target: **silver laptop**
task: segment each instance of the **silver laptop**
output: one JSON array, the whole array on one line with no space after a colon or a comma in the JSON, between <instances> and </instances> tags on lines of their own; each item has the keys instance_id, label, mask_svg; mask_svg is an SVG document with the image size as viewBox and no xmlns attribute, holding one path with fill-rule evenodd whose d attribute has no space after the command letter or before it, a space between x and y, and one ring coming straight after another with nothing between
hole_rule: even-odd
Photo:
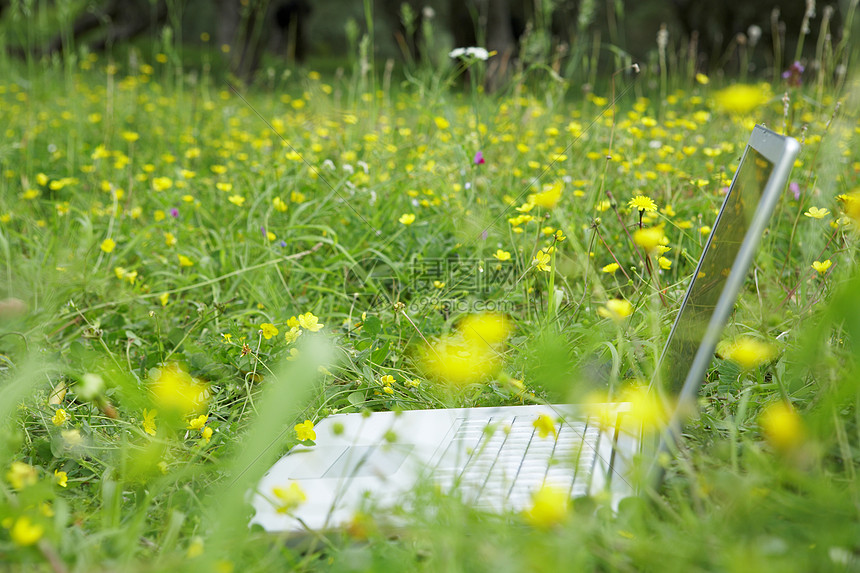
<instances>
[{"instance_id":1,"label":"silver laptop","mask_svg":"<svg viewBox=\"0 0 860 573\"><path fill-rule=\"evenodd\" d=\"M520 511L530 507L534 493L546 484L567 491L570 496L601 496L615 506L621 498L635 494L637 487L629 474L634 457L641 452L641 431L628 403L603 404L598 417L594 408L574 405L540 405L341 414L331 416L316 424L316 446L295 446L265 474L251 500L256 513L251 521L272 532L320 530L345 526L368 503L377 508L401 503L418 484L427 483L488 511ZM659 448L670 451L686 418L695 413L697 396L722 331L744 283L760 239L786 182L800 147L797 141L757 125L753 130L666 343L652 388L675 404ZM295 482L307 498L287 510L275 491L288 491ZM553 427L534 423L542 416L548 417Z\"/></svg>"}]
</instances>

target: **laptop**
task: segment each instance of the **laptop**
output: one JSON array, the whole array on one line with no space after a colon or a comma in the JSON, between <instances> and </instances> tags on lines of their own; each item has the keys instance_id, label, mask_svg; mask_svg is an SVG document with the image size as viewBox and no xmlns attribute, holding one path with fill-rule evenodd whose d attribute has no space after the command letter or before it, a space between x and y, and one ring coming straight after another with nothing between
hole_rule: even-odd
<instances>
[{"instance_id":1,"label":"laptop","mask_svg":"<svg viewBox=\"0 0 860 573\"><path fill-rule=\"evenodd\" d=\"M643 447L643 433L631 403L610 403L598 409L584 405L534 405L337 414L317 423L315 446L297 445L271 467L259 483L251 501L255 511L251 522L270 532L334 529L347 526L368 503L377 508L397 505L422 483L459 497L478 508L496 512L518 512L530 508L535 492L547 485L567 492L570 497L598 496L615 507L622 498L637 494L637 482L631 475L636 455L657 459L662 451L671 452L685 420L696 412L697 397L724 326L742 288L761 236L786 183L801 145L795 140L775 133L755 125L664 347L651 389L673 406L657 451ZM299 492L293 503L285 502L284 492ZM652 474L660 478L660 464L652 463Z\"/></svg>"}]
</instances>

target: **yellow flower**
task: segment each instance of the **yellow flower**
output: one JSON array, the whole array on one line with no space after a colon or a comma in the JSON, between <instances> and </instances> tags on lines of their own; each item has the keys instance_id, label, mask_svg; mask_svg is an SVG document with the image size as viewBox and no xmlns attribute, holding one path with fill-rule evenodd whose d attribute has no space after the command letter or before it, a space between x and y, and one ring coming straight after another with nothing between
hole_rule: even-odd
<instances>
[{"instance_id":1,"label":"yellow flower","mask_svg":"<svg viewBox=\"0 0 860 573\"><path fill-rule=\"evenodd\" d=\"M188 257L184 255L180 254L177 255L180 267L190 267L194 265L194 262Z\"/></svg>"},{"instance_id":2,"label":"yellow flower","mask_svg":"<svg viewBox=\"0 0 860 573\"><path fill-rule=\"evenodd\" d=\"M194 536L189 544L186 554L187 558L192 559L204 553L204 542L202 537L198 536Z\"/></svg>"},{"instance_id":3,"label":"yellow flower","mask_svg":"<svg viewBox=\"0 0 860 573\"><path fill-rule=\"evenodd\" d=\"M61 408L57 410L52 418L52 423L56 426L61 426L68 420L70 416L68 414L64 409Z\"/></svg>"},{"instance_id":4,"label":"yellow flower","mask_svg":"<svg viewBox=\"0 0 860 573\"><path fill-rule=\"evenodd\" d=\"M430 346L422 348L421 358L422 366L428 377L446 383L461 386L478 382L497 373L501 367L500 356L491 346L476 337L465 338L462 334L442 336Z\"/></svg>"},{"instance_id":5,"label":"yellow flower","mask_svg":"<svg viewBox=\"0 0 860 573\"><path fill-rule=\"evenodd\" d=\"M765 85L756 86L752 85L736 84L719 91L714 94L714 102L716 107L730 114L745 115L767 102L769 98L768 90Z\"/></svg>"},{"instance_id":6,"label":"yellow flower","mask_svg":"<svg viewBox=\"0 0 860 573\"><path fill-rule=\"evenodd\" d=\"M438 129L443 130L447 129L448 128L450 124L449 123L445 118L438 116L434 118L434 122Z\"/></svg>"},{"instance_id":7,"label":"yellow flower","mask_svg":"<svg viewBox=\"0 0 860 573\"><path fill-rule=\"evenodd\" d=\"M811 267L821 275L823 275L828 271L832 264L831 260L828 259L822 262L817 260L812 263Z\"/></svg>"},{"instance_id":8,"label":"yellow flower","mask_svg":"<svg viewBox=\"0 0 860 573\"><path fill-rule=\"evenodd\" d=\"M532 210L535 206L533 203L528 202L524 203L520 206L516 207L516 211L520 212L521 213L526 213Z\"/></svg>"},{"instance_id":9,"label":"yellow flower","mask_svg":"<svg viewBox=\"0 0 860 573\"><path fill-rule=\"evenodd\" d=\"M635 230L633 237L634 243L641 247L649 253L655 251L657 247L661 244L664 239L664 233L660 228L653 227Z\"/></svg>"},{"instance_id":10,"label":"yellow flower","mask_svg":"<svg viewBox=\"0 0 860 573\"><path fill-rule=\"evenodd\" d=\"M152 181L153 188L157 191L163 191L169 189L173 185L173 181L167 177L155 177Z\"/></svg>"},{"instance_id":11,"label":"yellow flower","mask_svg":"<svg viewBox=\"0 0 860 573\"><path fill-rule=\"evenodd\" d=\"M168 302L169 298L169 294L168 292L164 292L159 296L159 300L163 308Z\"/></svg>"},{"instance_id":12,"label":"yellow flower","mask_svg":"<svg viewBox=\"0 0 860 573\"><path fill-rule=\"evenodd\" d=\"M122 131L121 136L124 140L131 143L137 141L139 138L139 134L135 132L129 131Z\"/></svg>"},{"instance_id":13,"label":"yellow flower","mask_svg":"<svg viewBox=\"0 0 860 573\"><path fill-rule=\"evenodd\" d=\"M628 202L628 206L632 209L634 208L640 212L653 212L657 210L657 204L650 198L643 195L637 195Z\"/></svg>"},{"instance_id":14,"label":"yellow flower","mask_svg":"<svg viewBox=\"0 0 860 573\"><path fill-rule=\"evenodd\" d=\"M318 322L318 317L311 313L312 312L308 312L298 316L298 321L300 326L305 329L312 332L316 332L323 328L325 325Z\"/></svg>"},{"instance_id":15,"label":"yellow flower","mask_svg":"<svg viewBox=\"0 0 860 573\"><path fill-rule=\"evenodd\" d=\"M809 208L809 210L804 213L804 215L811 218L820 219L830 214L829 210L825 208L819 208L814 206Z\"/></svg>"},{"instance_id":16,"label":"yellow flower","mask_svg":"<svg viewBox=\"0 0 860 573\"><path fill-rule=\"evenodd\" d=\"M64 471L59 471L55 469L54 472L55 479L57 483L60 487L67 487L67 483L68 479L67 473Z\"/></svg>"},{"instance_id":17,"label":"yellow flower","mask_svg":"<svg viewBox=\"0 0 860 573\"><path fill-rule=\"evenodd\" d=\"M630 404L629 416L638 424L646 428L659 428L665 425L668 416L663 404L657 396L655 392L650 392L647 386L643 385L631 385L624 389L618 401Z\"/></svg>"},{"instance_id":18,"label":"yellow flower","mask_svg":"<svg viewBox=\"0 0 860 573\"><path fill-rule=\"evenodd\" d=\"M288 344L291 344L295 342L303 332L302 330L295 326L294 326L289 329L285 334L285 339Z\"/></svg>"},{"instance_id":19,"label":"yellow flower","mask_svg":"<svg viewBox=\"0 0 860 573\"><path fill-rule=\"evenodd\" d=\"M613 274L621 267L618 263L611 263L607 265L606 265L601 269L604 273L608 273Z\"/></svg>"},{"instance_id":20,"label":"yellow flower","mask_svg":"<svg viewBox=\"0 0 860 573\"><path fill-rule=\"evenodd\" d=\"M316 439L316 434L314 430L314 425L308 418L302 423L295 425L294 429L297 435L298 440L303 441Z\"/></svg>"},{"instance_id":21,"label":"yellow flower","mask_svg":"<svg viewBox=\"0 0 860 573\"><path fill-rule=\"evenodd\" d=\"M565 521L568 516L568 509L570 501L566 490L549 485L544 485L533 495L532 507L524 513L525 519L532 525L541 529L548 529Z\"/></svg>"},{"instance_id":22,"label":"yellow flower","mask_svg":"<svg viewBox=\"0 0 860 573\"><path fill-rule=\"evenodd\" d=\"M164 409L181 412L184 417L204 411L208 400L208 390L207 386L194 378L174 362L159 369L154 369L150 379L150 388L154 395L156 402Z\"/></svg>"},{"instance_id":23,"label":"yellow flower","mask_svg":"<svg viewBox=\"0 0 860 573\"><path fill-rule=\"evenodd\" d=\"M470 315L463 319L458 325L458 329L467 341L474 341L485 344L494 345L504 342L508 337L513 329L509 319L504 314L486 312L484 313Z\"/></svg>"},{"instance_id":24,"label":"yellow flower","mask_svg":"<svg viewBox=\"0 0 860 573\"><path fill-rule=\"evenodd\" d=\"M10 532L10 536L13 542L17 545L23 547L29 546L35 544L42 536L44 529L41 525L33 524L30 518L26 516L22 516L17 519Z\"/></svg>"},{"instance_id":25,"label":"yellow flower","mask_svg":"<svg viewBox=\"0 0 860 573\"><path fill-rule=\"evenodd\" d=\"M403 214L398 220L401 224L406 225L410 225L415 221L416 217L413 213L406 213L408 214Z\"/></svg>"},{"instance_id":26,"label":"yellow flower","mask_svg":"<svg viewBox=\"0 0 860 573\"><path fill-rule=\"evenodd\" d=\"M6 479L14 489L19 490L27 486L33 485L37 482L38 476L36 468L24 462L16 461L11 464L6 474Z\"/></svg>"},{"instance_id":27,"label":"yellow flower","mask_svg":"<svg viewBox=\"0 0 860 573\"><path fill-rule=\"evenodd\" d=\"M101 243L100 247L103 252L107 253L111 253L115 249L116 243L112 238L107 238Z\"/></svg>"},{"instance_id":28,"label":"yellow flower","mask_svg":"<svg viewBox=\"0 0 860 573\"><path fill-rule=\"evenodd\" d=\"M598 314L602 317L611 319L618 322L631 315L633 311L633 307L631 303L624 299L611 299L607 301L606 305L598 308Z\"/></svg>"},{"instance_id":29,"label":"yellow flower","mask_svg":"<svg viewBox=\"0 0 860 573\"><path fill-rule=\"evenodd\" d=\"M170 232L166 232L165 234L164 232L164 237L166 246L172 246L176 245L177 241L176 237Z\"/></svg>"},{"instance_id":30,"label":"yellow flower","mask_svg":"<svg viewBox=\"0 0 860 573\"><path fill-rule=\"evenodd\" d=\"M767 406L759 419L759 423L767 441L776 448L783 451L792 449L801 444L804 438L804 428L801 418L790 404L784 401L780 401Z\"/></svg>"},{"instance_id":31,"label":"yellow flower","mask_svg":"<svg viewBox=\"0 0 860 573\"><path fill-rule=\"evenodd\" d=\"M529 195L528 202L533 205L551 209L555 207L559 201L562 195L563 185L560 181L547 187L540 193Z\"/></svg>"},{"instance_id":32,"label":"yellow flower","mask_svg":"<svg viewBox=\"0 0 860 573\"><path fill-rule=\"evenodd\" d=\"M511 254L508 252L501 249L497 249L497 250L493 255L493 257L500 261L507 261L511 259Z\"/></svg>"},{"instance_id":33,"label":"yellow flower","mask_svg":"<svg viewBox=\"0 0 860 573\"><path fill-rule=\"evenodd\" d=\"M557 432L554 421L550 417L545 414L542 414L532 423L541 438L545 438L551 433L555 438Z\"/></svg>"},{"instance_id":34,"label":"yellow flower","mask_svg":"<svg viewBox=\"0 0 860 573\"><path fill-rule=\"evenodd\" d=\"M277 335L279 331L273 324L269 323L264 323L260 325L260 329L264 338L268 340Z\"/></svg>"},{"instance_id":35,"label":"yellow flower","mask_svg":"<svg viewBox=\"0 0 860 573\"><path fill-rule=\"evenodd\" d=\"M860 223L860 191L854 191L848 194L843 194L836 197L842 203L842 207L845 214L853 219L858 223Z\"/></svg>"},{"instance_id":36,"label":"yellow flower","mask_svg":"<svg viewBox=\"0 0 860 573\"><path fill-rule=\"evenodd\" d=\"M724 342L717 346L719 353L725 358L737 364L747 370L755 368L763 364L768 362L776 356L777 350L774 345L755 338L747 337L741 337L730 343Z\"/></svg>"},{"instance_id":37,"label":"yellow flower","mask_svg":"<svg viewBox=\"0 0 860 573\"><path fill-rule=\"evenodd\" d=\"M205 439L208 444L213 434L213 431L211 427L207 426L202 430L201 435L203 439Z\"/></svg>"},{"instance_id":38,"label":"yellow flower","mask_svg":"<svg viewBox=\"0 0 860 573\"><path fill-rule=\"evenodd\" d=\"M201 414L200 416L188 420L188 424L186 429L193 429L198 430L204 427L208 419L208 414Z\"/></svg>"},{"instance_id":39,"label":"yellow flower","mask_svg":"<svg viewBox=\"0 0 860 573\"><path fill-rule=\"evenodd\" d=\"M539 271L550 271L551 269L549 264L550 260L550 255L543 251L538 251L535 255L532 261L532 265Z\"/></svg>"},{"instance_id":40,"label":"yellow flower","mask_svg":"<svg viewBox=\"0 0 860 573\"><path fill-rule=\"evenodd\" d=\"M151 410L143 409L143 428L145 432L150 435L155 436L156 432L155 416L157 415L157 410Z\"/></svg>"},{"instance_id":41,"label":"yellow flower","mask_svg":"<svg viewBox=\"0 0 860 573\"><path fill-rule=\"evenodd\" d=\"M658 263L661 269L667 270L671 269L672 261L665 257L661 256L658 260Z\"/></svg>"},{"instance_id":42,"label":"yellow flower","mask_svg":"<svg viewBox=\"0 0 860 573\"><path fill-rule=\"evenodd\" d=\"M697 73L695 76L696 81L700 84L704 85L708 84L710 80L709 80L708 76L702 73Z\"/></svg>"},{"instance_id":43,"label":"yellow flower","mask_svg":"<svg viewBox=\"0 0 860 573\"><path fill-rule=\"evenodd\" d=\"M242 196L237 194L235 194L228 197L228 200L235 205L240 206L242 206L246 199Z\"/></svg>"},{"instance_id":44,"label":"yellow flower","mask_svg":"<svg viewBox=\"0 0 860 573\"><path fill-rule=\"evenodd\" d=\"M395 378L391 375L385 375L380 378L380 382L383 386L387 386L392 384L395 382Z\"/></svg>"},{"instance_id":45,"label":"yellow flower","mask_svg":"<svg viewBox=\"0 0 860 573\"><path fill-rule=\"evenodd\" d=\"M288 513L292 511L307 500L307 496L297 482L291 482L288 488L284 488L276 486L271 491L278 500L277 513Z\"/></svg>"},{"instance_id":46,"label":"yellow flower","mask_svg":"<svg viewBox=\"0 0 860 573\"><path fill-rule=\"evenodd\" d=\"M287 209L287 204L279 197L275 197L272 202L275 209L280 212L285 212Z\"/></svg>"}]
</instances>

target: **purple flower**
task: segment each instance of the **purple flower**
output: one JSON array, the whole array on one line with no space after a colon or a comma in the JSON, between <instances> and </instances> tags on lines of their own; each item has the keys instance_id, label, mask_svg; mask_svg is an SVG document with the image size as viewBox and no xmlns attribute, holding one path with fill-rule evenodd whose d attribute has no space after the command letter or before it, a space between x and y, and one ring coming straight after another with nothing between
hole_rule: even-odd
<instances>
[{"instance_id":1,"label":"purple flower","mask_svg":"<svg viewBox=\"0 0 860 573\"><path fill-rule=\"evenodd\" d=\"M265 238L267 237L267 235L266 230L264 226L261 226L260 228L262 236Z\"/></svg>"},{"instance_id":2,"label":"purple flower","mask_svg":"<svg viewBox=\"0 0 860 573\"><path fill-rule=\"evenodd\" d=\"M795 61L787 70L782 73L782 78L786 80L789 85L794 86L800 86L802 82L801 77L806 68L799 61Z\"/></svg>"},{"instance_id":3,"label":"purple flower","mask_svg":"<svg viewBox=\"0 0 860 573\"><path fill-rule=\"evenodd\" d=\"M287 243L283 240L279 243L282 248L285 248L287 245Z\"/></svg>"},{"instance_id":4,"label":"purple flower","mask_svg":"<svg viewBox=\"0 0 860 573\"><path fill-rule=\"evenodd\" d=\"M171 216L174 218L178 218L179 216L179 210L176 208L172 208L170 211Z\"/></svg>"},{"instance_id":5,"label":"purple flower","mask_svg":"<svg viewBox=\"0 0 860 573\"><path fill-rule=\"evenodd\" d=\"M800 187L797 182L792 181L789 185L789 190L793 193L794 197L795 200L799 200L800 194L801 192Z\"/></svg>"},{"instance_id":6,"label":"purple flower","mask_svg":"<svg viewBox=\"0 0 860 573\"><path fill-rule=\"evenodd\" d=\"M485 159L482 152L480 150L475 153L474 160L474 164L476 165L480 165L485 163Z\"/></svg>"}]
</instances>

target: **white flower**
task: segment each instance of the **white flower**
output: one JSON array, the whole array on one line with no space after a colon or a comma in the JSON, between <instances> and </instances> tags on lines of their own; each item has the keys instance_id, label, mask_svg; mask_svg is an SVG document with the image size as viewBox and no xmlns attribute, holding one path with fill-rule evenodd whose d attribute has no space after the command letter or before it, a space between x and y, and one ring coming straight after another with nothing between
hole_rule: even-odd
<instances>
[{"instance_id":1,"label":"white flower","mask_svg":"<svg viewBox=\"0 0 860 573\"><path fill-rule=\"evenodd\" d=\"M449 57L453 59L462 58L473 58L477 60L486 61L490 56L489 52L484 48L480 47L468 47L466 48L456 48L449 52Z\"/></svg>"}]
</instances>

